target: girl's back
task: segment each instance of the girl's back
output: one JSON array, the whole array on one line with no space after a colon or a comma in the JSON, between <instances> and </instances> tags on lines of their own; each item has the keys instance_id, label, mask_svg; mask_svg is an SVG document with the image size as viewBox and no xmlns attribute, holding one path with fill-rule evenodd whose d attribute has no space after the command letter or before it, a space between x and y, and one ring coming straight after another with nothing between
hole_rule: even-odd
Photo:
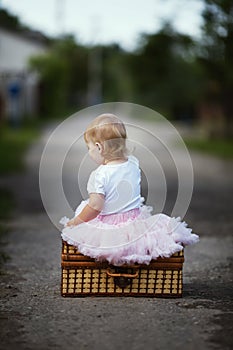
<instances>
[{"instance_id":1,"label":"girl's back","mask_svg":"<svg viewBox=\"0 0 233 350\"><path fill-rule=\"evenodd\" d=\"M140 185L141 179L138 159L132 156L128 156L128 161L122 163L101 165L91 174L87 187L88 193L102 193L105 197L105 203L102 212L104 215L123 212L137 208L139 208L141 204Z\"/></svg>"}]
</instances>

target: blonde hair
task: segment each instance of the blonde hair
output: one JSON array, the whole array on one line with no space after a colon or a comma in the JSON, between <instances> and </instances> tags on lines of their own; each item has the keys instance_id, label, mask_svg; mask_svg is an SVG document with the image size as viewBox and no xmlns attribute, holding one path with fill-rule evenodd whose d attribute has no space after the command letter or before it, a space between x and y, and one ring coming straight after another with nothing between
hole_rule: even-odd
<instances>
[{"instance_id":1,"label":"blonde hair","mask_svg":"<svg viewBox=\"0 0 233 350\"><path fill-rule=\"evenodd\" d=\"M103 150L102 155L106 160L117 158L125 157L127 153L126 145L126 141L127 135L125 127L123 123L116 115L108 113L104 113L106 114L102 114L95 118L87 128L84 134L84 138L86 143L90 141L94 143L99 142L103 146Z\"/></svg>"}]
</instances>

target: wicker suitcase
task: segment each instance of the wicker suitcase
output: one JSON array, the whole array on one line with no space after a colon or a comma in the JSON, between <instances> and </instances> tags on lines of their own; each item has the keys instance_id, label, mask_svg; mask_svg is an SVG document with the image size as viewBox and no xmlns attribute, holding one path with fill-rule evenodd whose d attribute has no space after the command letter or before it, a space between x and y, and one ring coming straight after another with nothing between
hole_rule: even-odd
<instances>
[{"instance_id":1,"label":"wicker suitcase","mask_svg":"<svg viewBox=\"0 0 233 350\"><path fill-rule=\"evenodd\" d=\"M148 265L142 265L138 264L130 265L114 266L106 262L98 262L90 258L79 253L75 247L63 241L62 244L61 266L62 270L61 283L61 295L64 297L103 296L129 296L164 297L182 297L183 280L182 275L182 271L184 259L184 252L182 251L173 255L169 258L159 258L153 261Z\"/></svg>"}]
</instances>

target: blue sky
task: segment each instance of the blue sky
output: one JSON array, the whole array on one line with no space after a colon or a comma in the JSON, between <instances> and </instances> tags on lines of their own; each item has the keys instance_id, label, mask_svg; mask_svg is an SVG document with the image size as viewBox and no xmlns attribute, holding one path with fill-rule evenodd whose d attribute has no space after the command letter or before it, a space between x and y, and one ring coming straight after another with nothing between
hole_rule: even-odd
<instances>
[{"instance_id":1,"label":"blue sky","mask_svg":"<svg viewBox=\"0 0 233 350\"><path fill-rule=\"evenodd\" d=\"M160 28L163 21L169 20L179 32L188 34L196 37L200 36L201 16L201 12L203 5L201 0L97 0L17 0L0 0L0 5L19 17L24 23L49 35L54 36L64 33L73 33L80 42L86 44L119 42L126 49L130 50L135 48L139 39L140 33L151 33L156 32Z\"/></svg>"}]
</instances>

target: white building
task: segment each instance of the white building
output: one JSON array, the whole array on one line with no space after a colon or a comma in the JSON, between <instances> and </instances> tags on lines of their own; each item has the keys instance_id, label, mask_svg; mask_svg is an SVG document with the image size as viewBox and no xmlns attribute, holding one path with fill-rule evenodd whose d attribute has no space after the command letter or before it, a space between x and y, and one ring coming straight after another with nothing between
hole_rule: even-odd
<instances>
[{"instance_id":1,"label":"white building","mask_svg":"<svg viewBox=\"0 0 233 350\"><path fill-rule=\"evenodd\" d=\"M4 118L11 118L12 120L17 122L24 115L35 115L38 110L38 90L39 78L36 73L31 71L29 67L29 59L33 56L44 54L48 49L48 45L41 34L31 32L27 33L19 33L10 31L0 27L0 120Z\"/></svg>"}]
</instances>

